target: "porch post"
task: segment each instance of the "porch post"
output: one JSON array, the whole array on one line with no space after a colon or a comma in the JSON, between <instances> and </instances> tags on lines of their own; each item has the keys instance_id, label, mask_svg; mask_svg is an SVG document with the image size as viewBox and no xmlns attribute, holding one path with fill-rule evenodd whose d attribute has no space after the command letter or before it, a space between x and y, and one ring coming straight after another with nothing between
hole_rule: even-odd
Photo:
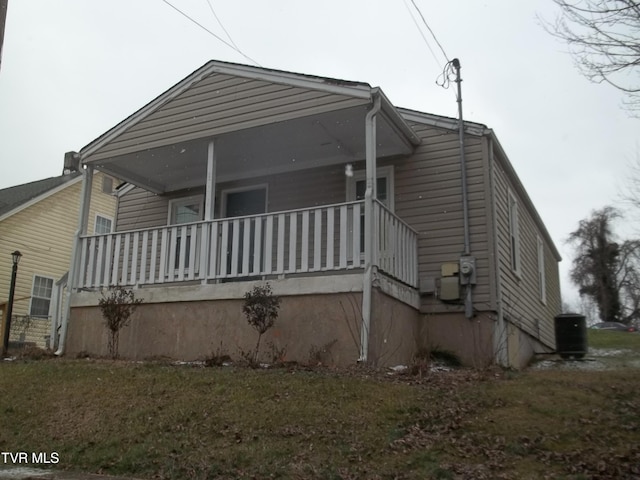
<instances>
[{"instance_id":1,"label":"porch post","mask_svg":"<svg viewBox=\"0 0 640 480\"><path fill-rule=\"evenodd\" d=\"M83 179L80 200L80 206L78 222L78 229L76 230L71 255L71 262L69 272L65 308L62 318L61 332L59 342L59 349L54 353L57 355L63 355L64 351L71 306L70 307L71 294L73 290L77 289L78 283L80 256L80 237L87 234L90 203L92 193L93 173L93 166L88 166L83 172Z\"/></svg>"},{"instance_id":2,"label":"porch post","mask_svg":"<svg viewBox=\"0 0 640 480\"><path fill-rule=\"evenodd\" d=\"M204 221L208 221L213 220L215 209L215 195L216 173L216 156L214 140L210 140L208 147L207 168L205 203Z\"/></svg>"},{"instance_id":3,"label":"porch post","mask_svg":"<svg viewBox=\"0 0 640 480\"><path fill-rule=\"evenodd\" d=\"M214 219L215 211L215 197L217 157L216 156L214 140L213 139L208 143L207 166L204 218L204 222L210 222ZM210 249L211 231L211 223L206 223L202 225L200 253L200 275L202 284L206 284L210 273L208 270L211 263L208 256L217 254Z\"/></svg>"},{"instance_id":4,"label":"porch post","mask_svg":"<svg viewBox=\"0 0 640 480\"><path fill-rule=\"evenodd\" d=\"M376 193L376 116L381 107L381 97L374 92L374 100L372 109L368 112L365 118L365 140L366 162L366 185L364 203L364 268L362 310L361 342L359 363L368 361L369 336L371 321L373 272L375 265L376 229L374 217Z\"/></svg>"}]
</instances>

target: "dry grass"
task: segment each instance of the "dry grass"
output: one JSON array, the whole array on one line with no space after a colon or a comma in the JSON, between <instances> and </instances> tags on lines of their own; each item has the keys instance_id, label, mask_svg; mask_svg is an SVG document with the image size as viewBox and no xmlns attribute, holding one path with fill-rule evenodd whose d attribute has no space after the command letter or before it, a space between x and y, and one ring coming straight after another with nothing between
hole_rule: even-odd
<instances>
[{"instance_id":1,"label":"dry grass","mask_svg":"<svg viewBox=\"0 0 640 480\"><path fill-rule=\"evenodd\" d=\"M638 444L640 401L640 375L627 369L606 372L536 371L517 373L498 371L459 371L428 374L424 377L394 376L360 370L338 372L297 369L256 370L230 367L198 368L157 363L139 364L106 361L45 359L38 361L22 360L0 363L0 451L59 452L58 468L159 479L226 478L347 479L351 478L448 479L543 478L589 479L636 478L640 473L640 450Z\"/></svg>"}]
</instances>

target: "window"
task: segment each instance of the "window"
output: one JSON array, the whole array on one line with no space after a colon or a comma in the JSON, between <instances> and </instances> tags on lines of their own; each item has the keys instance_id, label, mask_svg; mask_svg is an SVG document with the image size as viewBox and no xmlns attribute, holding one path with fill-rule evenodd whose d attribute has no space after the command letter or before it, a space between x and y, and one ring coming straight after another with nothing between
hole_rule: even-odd
<instances>
[{"instance_id":1,"label":"window","mask_svg":"<svg viewBox=\"0 0 640 480\"><path fill-rule=\"evenodd\" d=\"M171 225L176 225L197 222L203 220L203 208L204 204L202 195L194 196L171 200L169 204L169 216L168 223ZM175 259L173 267L175 270L179 270L181 245L183 240L182 234L179 230L175 237L174 242ZM184 265L189 266L191 258L191 235L187 234L184 240L185 244L185 254ZM198 260L198 248L196 248L196 257L195 261L197 266Z\"/></svg>"},{"instance_id":2,"label":"window","mask_svg":"<svg viewBox=\"0 0 640 480\"><path fill-rule=\"evenodd\" d=\"M97 235L108 234L112 232L112 219L98 214L96 217L94 232Z\"/></svg>"},{"instance_id":3,"label":"window","mask_svg":"<svg viewBox=\"0 0 640 480\"><path fill-rule=\"evenodd\" d=\"M544 249L544 245L541 238L538 235L537 240L538 264L539 290L540 298L542 303L546 305L546 283L545 268Z\"/></svg>"},{"instance_id":4,"label":"window","mask_svg":"<svg viewBox=\"0 0 640 480\"><path fill-rule=\"evenodd\" d=\"M510 244L511 262L511 266L513 270L517 275L521 275L520 254L519 221L518 210L518 203L516 198L510 190L508 193L508 204L509 226Z\"/></svg>"},{"instance_id":5,"label":"window","mask_svg":"<svg viewBox=\"0 0 640 480\"><path fill-rule=\"evenodd\" d=\"M377 169L377 180L376 185L377 195L377 199L393 212L394 208L394 201L393 166L381 167ZM355 171L352 177L348 177L347 190L347 201L362 200L364 199L366 188L366 174L365 170Z\"/></svg>"},{"instance_id":6,"label":"window","mask_svg":"<svg viewBox=\"0 0 640 480\"><path fill-rule=\"evenodd\" d=\"M52 294L53 280L54 279L36 275L34 276L30 311L30 316L37 317L48 317Z\"/></svg>"},{"instance_id":7,"label":"window","mask_svg":"<svg viewBox=\"0 0 640 480\"><path fill-rule=\"evenodd\" d=\"M394 212L394 183L393 166L379 167L377 171L376 189L377 199L390 210ZM352 177L347 177L347 201L364 200L366 189L366 172L363 170L355 171ZM364 209L362 209L360 215L360 251L362 256L364 251L365 236ZM351 251L352 239L351 233L348 240L349 247ZM350 257L353 254L349 253Z\"/></svg>"}]
</instances>

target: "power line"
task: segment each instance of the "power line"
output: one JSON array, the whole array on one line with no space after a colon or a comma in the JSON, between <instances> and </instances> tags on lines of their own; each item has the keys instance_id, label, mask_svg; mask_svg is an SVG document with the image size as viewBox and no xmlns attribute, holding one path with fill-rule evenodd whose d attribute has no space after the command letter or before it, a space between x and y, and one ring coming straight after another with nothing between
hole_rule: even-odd
<instances>
[{"instance_id":1,"label":"power line","mask_svg":"<svg viewBox=\"0 0 640 480\"><path fill-rule=\"evenodd\" d=\"M167 0L161 0L166 4L175 10L186 18L217 39L221 42L241 55L256 65L261 66L259 63L244 53L237 47L231 44L223 39L185 13L176 7Z\"/></svg>"},{"instance_id":2,"label":"power line","mask_svg":"<svg viewBox=\"0 0 640 480\"><path fill-rule=\"evenodd\" d=\"M229 33L226 29L217 15L210 0L206 0L209 7L213 15L220 26L227 36L227 37L236 49L240 49L239 48L233 40Z\"/></svg>"},{"instance_id":3,"label":"power line","mask_svg":"<svg viewBox=\"0 0 640 480\"><path fill-rule=\"evenodd\" d=\"M444 56L448 63L450 61L445 51L432 30L429 26L425 18L420 9L417 5L414 0L410 0L414 7L418 12L424 24L431 34Z\"/></svg>"},{"instance_id":4,"label":"power line","mask_svg":"<svg viewBox=\"0 0 640 480\"><path fill-rule=\"evenodd\" d=\"M442 68L441 64L427 39L415 18L413 11L410 8L406 0L404 0L404 4L411 16L413 22L423 39L425 43L432 55L437 65Z\"/></svg>"}]
</instances>

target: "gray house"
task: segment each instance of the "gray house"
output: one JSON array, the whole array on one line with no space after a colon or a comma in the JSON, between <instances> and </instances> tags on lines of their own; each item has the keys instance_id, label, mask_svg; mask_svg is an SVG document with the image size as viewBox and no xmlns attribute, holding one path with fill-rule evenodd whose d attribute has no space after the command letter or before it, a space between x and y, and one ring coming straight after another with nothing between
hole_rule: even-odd
<instances>
[{"instance_id":1,"label":"gray house","mask_svg":"<svg viewBox=\"0 0 640 480\"><path fill-rule=\"evenodd\" d=\"M468 364L483 365L493 362L520 367L535 353L554 349L553 318L560 311L559 254L493 131L480 124L465 122L466 187L462 181L457 120L395 107L380 89L366 84L211 61L82 149L75 157L84 167L84 198L70 275L73 287L62 329L61 351L106 353L106 335L97 305L103 288L113 285L131 286L144 302L130 327L120 334L120 353L127 358L169 357L191 361L220 351L235 356L254 345L255 335L240 312L244 293L267 280L283 301L279 319L267 336L273 353L290 360L317 360L336 365L366 362L376 365L408 364L419 349L430 348L452 351ZM100 235L86 234L92 175L97 170L129 182L119 191L114 233Z\"/></svg>"}]
</instances>

